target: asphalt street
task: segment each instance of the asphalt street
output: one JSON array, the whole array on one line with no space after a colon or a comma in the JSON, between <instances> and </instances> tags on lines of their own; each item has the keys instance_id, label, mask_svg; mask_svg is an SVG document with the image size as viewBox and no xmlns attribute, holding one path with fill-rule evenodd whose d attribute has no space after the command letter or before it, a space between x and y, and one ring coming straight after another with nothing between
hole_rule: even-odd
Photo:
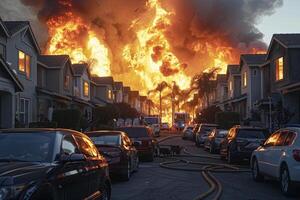
<instances>
[{"instance_id":1,"label":"asphalt street","mask_svg":"<svg viewBox=\"0 0 300 200\"><path fill-rule=\"evenodd\" d=\"M113 180L112 200L191 200L201 194L205 193L209 188L209 186L201 174L200 170L193 172L172 170L161 168L158 163L171 160L171 158L156 158L154 162L144 162L140 164L140 168L138 172L133 174L129 182L122 182L117 180ZM268 180L262 183L257 183L252 180L251 173L247 172L240 173L212 173L220 182L222 186L222 194L221 199L228 200L236 199L241 200L273 200L296 199L300 199L300 197L290 198L283 197L280 191L279 185L276 181ZM186 141L179 138L173 138L163 142L163 144L174 144L179 145L187 149L189 152L202 155L212 155L200 148L195 147L194 143L190 141ZM226 163L218 159L202 158L187 158L188 160L200 162L215 163ZM178 164L175 166L190 167L198 167L185 164ZM244 163L241 167L244 169L249 169L247 163ZM206 199L212 199L213 194ZM218 158L218 154L213 156Z\"/></svg>"}]
</instances>

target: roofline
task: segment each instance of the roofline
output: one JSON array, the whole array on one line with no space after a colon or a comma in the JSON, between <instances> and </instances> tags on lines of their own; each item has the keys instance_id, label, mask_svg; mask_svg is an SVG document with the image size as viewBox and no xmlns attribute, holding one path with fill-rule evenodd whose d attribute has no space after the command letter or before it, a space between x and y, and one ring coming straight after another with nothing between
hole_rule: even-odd
<instances>
[{"instance_id":1,"label":"roofline","mask_svg":"<svg viewBox=\"0 0 300 200\"><path fill-rule=\"evenodd\" d=\"M272 37L271 42L270 42L268 50L266 56L265 60L267 61L269 58L270 53L273 46L274 41L278 42L278 43L286 49L289 47L287 46L275 37L276 36L275 33Z\"/></svg>"},{"instance_id":2,"label":"roofline","mask_svg":"<svg viewBox=\"0 0 300 200\"><path fill-rule=\"evenodd\" d=\"M5 33L7 37L10 37L10 35L4 23L3 22L3 21L0 16L0 24L2 28L3 28Z\"/></svg>"},{"instance_id":3,"label":"roofline","mask_svg":"<svg viewBox=\"0 0 300 200\"><path fill-rule=\"evenodd\" d=\"M7 72L8 72L10 77L12 78L14 82L17 86L17 87L21 92L24 91L24 87L22 83L19 81L17 77L7 64L2 58L3 57L0 57L0 61L3 65Z\"/></svg>"},{"instance_id":4,"label":"roofline","mask_svg":"<svg viewBox=\"0 0 300 200\"><path fill-rule=\"evenodd\" d=\"M13 34L9 36L13 37L21 32L26 29L29 29L31 35L34 41L35 46L38 51L39 55L41 52L41 50L35 36L30 24L30 22L28 22L28 24L14 33L15 34Z\"/></svg>"}]
</instances>

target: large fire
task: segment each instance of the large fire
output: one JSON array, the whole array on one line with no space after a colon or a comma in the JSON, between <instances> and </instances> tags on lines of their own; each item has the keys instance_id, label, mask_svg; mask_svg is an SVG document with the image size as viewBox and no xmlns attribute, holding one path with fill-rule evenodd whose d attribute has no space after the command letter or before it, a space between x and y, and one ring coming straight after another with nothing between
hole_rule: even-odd
<instances>
[{"instance_id":1,"label":"large fire","mask_svg":"<svg viewBox=\"0 0 300 200\"><path fill-rule=\"evenodd\" d=\"M107 76L111 75L110 66L110 61L107 48L97 36L95 32L89 26L85 24L80 17L76 16L71 12L68 12L63 15L54 17L50 19L47 23L49 30L50 39L48 45L46 53L57 55L63 54L64 55L69 55L73 63L86 62L90 63L91 69L91 73L96 74L100 76Z\"/></svg>"},{"instance_id":2,"label":"large fire","mask_svg":"<svg viewBox=\"0 0 300 200\"><path fill-rule=\"evenodd\" d=\"M75 14L72 9L72 4L70 0L60 0L59 3L63 6L68 8L68 11L56 16L51 17L47 22L50 38L47 47L46 53L51 54L66 54L70 56L73 63L86 62L90 64L92 74L98 76L108 76L112 75L115 79L129 85L134 89L140 91L140 94L149 95L156 104L159 104L159 96L157 92L148 92L154 89L157 85L163 81L167 82L170 86L175 82L183 90L190 88L191 77L187 74L186 69L189 67L179 59L175 54L166 36L167 29L172 25L172 18L176 13L163 8L159 0L148 0L146 6L148 11L139 18L132 21L130 28L135 34L136 40L121 47L122 51L122 57L118 58L127 66L128 71L121 73L112 74L113 69L112 62L110 55L111 50L105 42L103 36L97 34L93 26L88 24L80 16ZM227 45L222 45L223 41L215 41L211 38L211 42L202 42L195 41L192 46L192 50L197 53L205 51L205 53L209 58L213 58L212 65L206 67L217 67L221 69L219 73L225 73L227 64L238 60L239 53ZM170 121L171 117L171 98L165 98L162 103L164 108L163 113L164 121ZM163 97L171 93L171 88L166 88L163 93Z\"/></svg>"}]
</instances>

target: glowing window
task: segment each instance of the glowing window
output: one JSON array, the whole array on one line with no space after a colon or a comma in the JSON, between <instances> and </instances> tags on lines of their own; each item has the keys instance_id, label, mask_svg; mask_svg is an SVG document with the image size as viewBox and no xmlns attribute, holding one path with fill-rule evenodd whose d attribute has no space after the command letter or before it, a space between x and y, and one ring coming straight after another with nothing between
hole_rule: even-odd
<instances>
[{"instance_id":1,"label":"glowing window","mask_svg":"<svg viewBox=\"0 0 300 200\"><path fill-rule=\"evenodd\" d=\"M111 99L113 98L112 92L113 91L109 89L108 92L108 98Z\"/></svg>"},{"instance_id":2,"label":"glowing window","mask_svg":"<svg viewBox=\"0 0 300 200\"><path fill-rule=\"evenodd\" d=\"M26 78L29 79L30 77L31 68L30 63L31 65L30 60L30 56L25 54L24 52L20 51L19 52L19 57L18 61L19 65L19 70L20 72L24 72L26 74Z\"/></svg>"},{"instance_id":3,"label":"glowing window","mask_svg":"<svg viewBox=\"0 0 300 200\"><path fill-rule=\"evenodd\" d=\"M243 75L243 86L246 87L247 85L247 72L244 72Z\"/></svg>"},{"instance_id":4,"label":"glowing window","mask_svg":"<svg viewBox=\"0 0 300 200\"><path fill-rule=\"evenodd\" d=\"M283 57L280 58L276 60L276 78L277 82L278 80L282 80L284 75L283 76L284 68L283 61Z\"/></svg>"},{"instance_id":5,"label":"glowing window","mask_svg":"<svg viewBox=\"0 0 300 200\"><path fill-rule=\"evenodd\" d=\"M229 89L231 92L233 88L232 85L232 81L230 81L229 84Z\"/></svg>"},{"instance_id":6,"label":"glowing window","mask_svg":"<svg viewBox=\"0 0 300 200\"><path fill-rule=\"evenodd\" d=\"M85 81L84 82L83 86L84 96L88 97L89 95L89 83Z\"/></svg>"}]
</instances>

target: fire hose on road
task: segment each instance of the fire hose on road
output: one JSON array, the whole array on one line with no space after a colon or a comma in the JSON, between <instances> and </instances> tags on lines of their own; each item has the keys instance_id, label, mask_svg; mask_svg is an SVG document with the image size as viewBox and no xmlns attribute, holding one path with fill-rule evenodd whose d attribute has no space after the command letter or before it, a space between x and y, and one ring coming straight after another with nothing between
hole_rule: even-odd
<instances>
[{"instance_id":1,"label":"fire hose on road","mask_svg":"<svg viewBox=\"0 0 300 200\"><path fill-rule=\"evenodd\" d=\"M203 162L197 161L187 160L188 158L192 159L193 158L210 159L214 160L219 159L219 157L211 155L194 154L190 152L185 148L183 150L184 154L180 154L168 156L169 161L160 162L159 166L166 169L173 170L177 170L195 172L201 172L202 176L209 186L209 189L205 192L201 194L194 198L196 200L203 200L209 197L214 200L220 199L222 194L223 188L221 182L211 173L238 173L251 172L247 169L242 169L241 167L232 165L213 162ZM174 138L179 136L172 136L161 139L158 143ZM195 167L191 167L192 164ZM174 145L168 145L170 146L174 146ZM163 145L164 146L169 146L167 145Z\"/></svg>"}]
</instances>

